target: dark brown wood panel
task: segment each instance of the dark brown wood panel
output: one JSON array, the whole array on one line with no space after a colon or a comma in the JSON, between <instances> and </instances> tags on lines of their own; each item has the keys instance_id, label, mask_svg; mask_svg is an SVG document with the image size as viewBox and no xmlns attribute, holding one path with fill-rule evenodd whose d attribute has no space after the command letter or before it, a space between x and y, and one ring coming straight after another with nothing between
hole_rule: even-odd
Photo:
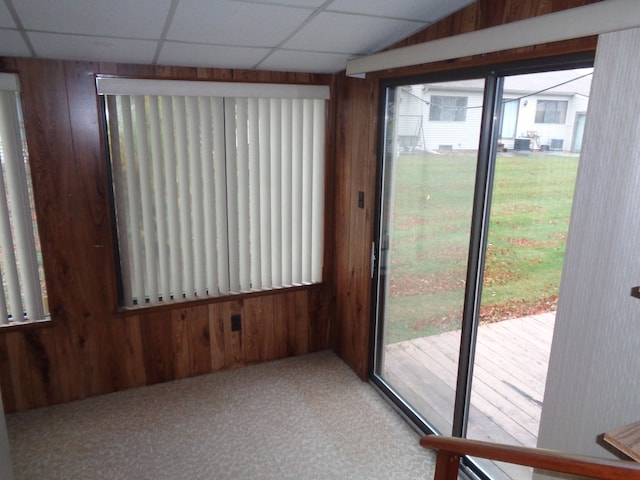
<instances>
[{"instance_id":1,"label":"dark brown wood panel","mask_svg":"<svg viewBox=\"0 0 640 480\"><path fill-rule=\"evenodd\" d=\"M9 355L5 336L0 336L0 385L7 385L13 387L9 390L7 386L7 390L3 396L3 406L6 411L13 411L17 410L17 400L14 391L18 391L13 386L13 381L12 368L9 362Z\"/></svg>"},{"instance_id":2,"label":"dark brown wood panel","mask_svg":"<svg viewBox=\"0 0 640 480\"><path fill-rule=\"evenodd\" d=\"M377 104L377 83L369 80L346 78L339 83L339 109L337 121L339 126L336 147L338 163L336 183L335 235L336 251L336 313L333 326L334 336L332 344L335 351L364 379L368 373L368 359L371 287L370 282L370 256L375 198L374 176L376 161L375 151ZM358 207L358 192L364 192L364 208Z\"/></svg>"},{"instance_id":3,"label":"dark brown wood panel","mask_svg":"<svg viewBox=\"0 0 640 480\"><path fill-rule=\"evenodd\" d=\"M301 292L295 292L295 343L296 347L295 354L304 354L309 352L309 322L307 321L305 312L308 311L308 295L302 295Z\"/></svg>"},{"instance_id":4,"label":"dark brown wood panel","mask_svg":"<svg viewBox=\"0 0 640 480\"><path fill-rule=\"evenodd\" d=\"M92 348L97 349L96 370L83 368L79 364L80 373L97 382L96 393L105 393L145 385L147 379L143 353L142 333L140 329L140 317L136 316L118 317L89 324L94 335L91 335ZM88 354L92 352L88 350Z\"/></svg>"},{"instance_id":5,"label":"dark brown wood panel","mask_svg":"<svg viewBox=\"0 0 640 480\"><path fill-rule=\"evenodd\" d=\"M245 300L243 311L241 318L242 338L246 362L250 364L257 363L269 356L273 348L274 343L273 312L272 304L269 306L265 298L260 297ZM271 319L266 319L267 315L271 315Z\"/></svg>"},{"instance_id":6,"label":"dark brown wood panel","mask_svg":"<svg viewBox=\"0 0 640 480\"><path fill-rule=\"evenodd\" d=\"M223 317L225 364L225 368L233 368L245 365L245 352L242 331L232 331L231 319L232 315L238 315L242 316L242 302L232 301L224 303L222 311Z\"/></svg>"},{"instance_id":7,"label":"dark brown wood panel","mask_svg":"<svg viewBox=\"0 0 640 480\"><path fill-rule=\"evenodd\" d=\"M329 297L330 283L228 298L125 313L117 311L115 259L109 201L109 185L101 131L100 103L95 90L95 75L100 74L155 78L200 79L233 81L332 84L333 75L146 66L4 58L0 58L0 70L18 73L22 89L22 100L49 299L53 320L46 325L22 329L0 328L0 384L6 411L23 410L149 384L157 383L283 357L328 347L329 318L326 307L308 299ZM241 314L243 321L243 331L231 332L231 314ZM292 307L295 325L277 317L277 313ZM331 218L328 214L327 227L332 230ZM328 130L335 129L330 117ZM308 338L317 330L319 338ZM318 318L312 307L320 308Z\"/></svg>"},{"instance_id":8,"label":"dark brown wood panel","mask_svg":"<svg viewBox=\"0 0 640 480\"><path fill-rule=\"evenodd\" d=\"M281 297L274 307L274 316L276 323L275 338L278 351L285 351L287 355L296 355L296 337L295 314L295 295L289 294Z\"/></svg>"},{"instance_id":9,"label":"dark brown wood panel","mask_svg":"<svg viewBox=\"0 0 640 480\"><path fill-rule=\"evenodd\" d=\"M191 349L189 376L205 374L211 371L211 360L212 354L211 350L210 329L210 324L208 314L208 305L202 305L195 307L187 308L188 315L185 321L187 328L187 336Z\"/></svg>"},{"instance_id":10,"label":"dark brown wood panel","mask_svg":"<svg viewBox=\"0 0 640 480\"><path fill-rule=\"evenodd\" d=\"M315 289L309 293L309 303L308 310L315 313L309 317L309 347L310 351L316 351L324 349L330 342L330 332L331 319L333 315L333 309L335 301L330 295L327 289Z\"/></svg>"},{"instance_id":11,"label":"dark brown wood panel","mask_svg":"<svg viewBox=\"0 0 640 480\"><path fill-rule=\"evenodd\" d=\"M145 314L141 324L141 335L144 354L144 364L148 383L152 384L171 380L177 377L174 366L174 357L172 331L172 322L171 313L167 313L163 311Z\"/></svg>"},{"instance_id":12,"label":"dark brown wood panel","mask_svg":"<svg viewBox=\"0 0 640 480\"><path fill-rule=\"evenodd\" d=\"M497 26L533 17L596 3L603 0L534 0L530 1L512 0L478 0L478 1L431 26L398 43L390 49L421 43ZM411 75L435 71L511 62L519 60L539 58L595 50L597 37L586 37L584 38L550 43L457 59L410 67L399 68L375 73L371 77L393 77Z\"/></svg>"},{"instance_id":13,"label":"dark brown wood panel","mask_svg":"<svg viewBox=\"0 0 640 480\"><path fill-rule=\"evenodd\" d=\"M351 159L350 138L357 127L350 121L351 104L348 87L350 80L346 78L339 78L337 84L337 98L336 125L341 126L337 130L336 135L335 154L337 166L336 170L334 191L335 201L334 219L335 229L333 241L335 245L335 262L334 279L336 304L335 305L335 314L331 330L333 332L331 340L332 349L345 359L346 353L343 346L348 338L348 331L347 326L352 323L352 318L349 314L347 296L349 284L349 267L348 263L350 219L348 215L348 196L351 189L351 172L350 165Z\"/></svg>"},{"instance_id":14,"label":"dark brown wood panel","mask_svg":"<svg viewBox=\"0 0 640 480\"><path fill-rule=\"evenodd\" d=\"M223 304L208 304L209 324L210 356L211 360L211 371L223 370L226 364L225 353L225 339L224 316Z\"/></svg>"}]
</instances>

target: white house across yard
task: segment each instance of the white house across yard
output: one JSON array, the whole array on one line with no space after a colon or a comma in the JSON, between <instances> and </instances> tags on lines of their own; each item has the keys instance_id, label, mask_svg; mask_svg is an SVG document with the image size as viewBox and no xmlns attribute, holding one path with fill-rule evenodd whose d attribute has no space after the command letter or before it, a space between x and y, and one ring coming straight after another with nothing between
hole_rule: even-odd
<instances>
[{"instance_id":1,"label":"white house across yard","mask_svg":"<svg viewBox=\"0 0 640 480\"><path fill-rule=\"evenodd\" d=\"M498 116L499 146L503 151L541 151L580 152L588 104L592 69L576 69L505 77L500 112ZM400 152L424 151L439 153L477 150L483 101L484 80L467 80L452 82L417 84L401 87L397 100L396 121Z\"/></svg>"}]
</instances>

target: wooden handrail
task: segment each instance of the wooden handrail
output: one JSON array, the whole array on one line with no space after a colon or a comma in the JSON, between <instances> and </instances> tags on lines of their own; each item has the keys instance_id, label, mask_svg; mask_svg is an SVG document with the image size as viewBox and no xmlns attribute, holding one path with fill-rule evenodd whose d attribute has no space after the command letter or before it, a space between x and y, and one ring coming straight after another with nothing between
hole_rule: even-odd
<instances>
[{"instance_id":1,"label":"wooden handrail","mask_svg":"<svg viewBox=\"0 0 640 480\"><path fill-rule=\"evenodd\" d=\"M421 438L420 445L425 448L438 450L434 480L457 480L460 456L471 456L521 465L556 472L603 480L627 480L640 479L640 465L634 462L622 460L612 460L568 454L551 450L505 445L465 439L432 435Z\"/></svg>"}]
</instances>

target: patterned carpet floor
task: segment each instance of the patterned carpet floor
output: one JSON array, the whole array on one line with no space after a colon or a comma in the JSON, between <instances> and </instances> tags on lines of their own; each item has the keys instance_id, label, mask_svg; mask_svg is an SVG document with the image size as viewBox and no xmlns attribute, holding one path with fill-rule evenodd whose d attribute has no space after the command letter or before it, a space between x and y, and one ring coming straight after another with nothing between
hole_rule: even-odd
<instances>
[{"instance_id":1,"label":"patterned carpet floor","mask_svg":"<svg viewBox=\"0 0 640 480\"><path fill-rule=\"evenodd\" d=\"M222 480L253 479L428 479L433 477L434 454L418 447L419 435L401 419L370 385L361 381L333 352L326 351L249 367L135 389L6 416L16 480L83 479L218 479Z\"/></svg>"}]
</instances>

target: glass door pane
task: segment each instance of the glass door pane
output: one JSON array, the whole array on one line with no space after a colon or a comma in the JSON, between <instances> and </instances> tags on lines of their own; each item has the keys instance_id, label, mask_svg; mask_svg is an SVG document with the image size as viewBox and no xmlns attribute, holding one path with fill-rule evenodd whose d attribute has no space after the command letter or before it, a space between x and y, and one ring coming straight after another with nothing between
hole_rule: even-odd
<instances>
[{"instance_id":1,"label":"glass door pane","mask_svg":"<svg viewBox=\"0 0 640 480\"><path fill-rule=\"evenodd\" d=\"M446 435L451 435L466 278L484 86L483 78L453 82L406 85L387 89L383 190L380 233L381 250L379 286L378 336L375 372L434 429Z\"/></svg>"},{"instance_id":2,"label":"glass door pane","mask_svg":"<svg viewBox=\"0 0 640 480\"><path fill-rule=\"evenodd\" d=\"M483 287L473 373L471 401L467 429L467 438L532 447L536 445L567 234L579 156L571 152L576 132L581 135L581 112L587 111L591 69L549 72L505 77L502 104L514 104L502 111L516 112L516 138L500 138L495 168L483 282ZM496 478L529 479L532 471L521 467L484 462L483 466Z\"/></svg>"},{"instance_id":3,"label":"glass door pane","mask_svg":"<svg viewBox=\"0 0 640 480\"><path fill-rule=\"evenodd\" d=\"M376 284L377 295L374 379L410 417L437 433L515 445L536 446L552 334L573 193L589 95L592 68L503 76L492 74L483 79L410 84L386 89L379 231ZM531 470L474 459L464 460L478 474L497 479L530 479ZM589 65L589 58L573 64Z\"/></svg>"}]
</instances>

